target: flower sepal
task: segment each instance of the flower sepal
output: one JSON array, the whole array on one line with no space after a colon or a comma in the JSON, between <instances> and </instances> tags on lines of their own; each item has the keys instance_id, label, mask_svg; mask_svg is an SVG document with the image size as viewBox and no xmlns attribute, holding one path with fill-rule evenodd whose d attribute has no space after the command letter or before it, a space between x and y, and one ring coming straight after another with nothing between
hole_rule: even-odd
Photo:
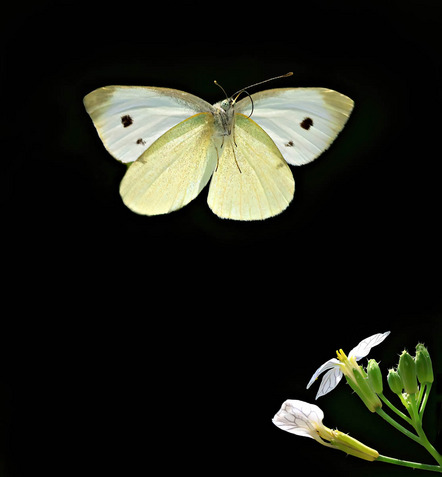
<instances>
[{"instance_id":1,"label":"flower sepal","mask_svg":"<svg viewBox=\"0 0 442 477\"><path fill-rule=\"evenodd\" d=\"M361 366L360 366L359 369L354 369L353 372L354 380L349 378L350 377L345 376L347 382L353 390L361 399L369 410L374 413L378 409L382 407L382 403L379 398L369 385L368 378Z\"/></svg>"},{"instance_id":2,"label":"flower sepal","mask_svg":"<svg viewBox=\"0 0 442 477\"><path fill-rule=\"evenodd\" d=\"M376 412L376 410L382 407L382 403L379 398L370 386L369 382L368 377L362 367L360 365L359 370L354 369L353 371L359 390L358 394L371 412Z\"/></svg>"},{"instance_id":3,"label":"flower sepal","mask_svg":"<svg viewBox=\"0 0 442 477\"><path fill-rule=\"evenodd\" d=\"M348 454L368 461L372 461L376 460L379 456L379 454L376 450L369 447L357 440L346 434L337 430L333 431L334 439L330 443L335 447L342 451L346 452Z\"/></svg>"}]
</instances>

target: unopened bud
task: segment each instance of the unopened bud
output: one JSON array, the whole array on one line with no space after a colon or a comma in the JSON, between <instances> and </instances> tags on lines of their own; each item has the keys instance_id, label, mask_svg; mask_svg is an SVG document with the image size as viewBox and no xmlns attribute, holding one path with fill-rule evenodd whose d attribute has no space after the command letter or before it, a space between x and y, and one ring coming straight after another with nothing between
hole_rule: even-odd
<instances>
[{"instance_id":1,"label":"unopened bud","mask_svg":"<svg viewBox=\"0 0 442 477\"><path fill-rule=\"evenodd\" d=\"M409 394L414 394L418 392L418 386L417 381L415 361L407 351L403 351L400 357L398 367L398 372L401 378L405 392Z\"/></svg>"},{"instance_id":2,"label":"unopened bud","mask_svg":"<svg viewBox=\"0 0 442 477\"><path fill-rule=\"evenodd\" d=\"M416 355L415 359L416 371L418 379L421 384L428 384L433 382L434 378L431 358L426 347L422 344L418 344L416 347Z\"/></svg>"},{"instance_id":3,"label":"unopened bud","mask_svg":"<svg viewBox=\"0 0 442 477\"><path fill-rule=\"evenodd\" d=\"M399 375L394 369L390 369L388 374L387 377L387 381L390 388L393 393L397 394L401 394L402 392L403 386L402 381Z\"/></svg>"},{"instance_id":4,"label":"unopened bud","mask_svg":"<svg viewBox=\"0 0 442 477\"><path fill-rule=\"evenodd\" d=\"M373 359L369 359L367 367L367 371L369 383L373 391L377 394L382 394L383 388L382 375L378 363Z\"/></svg>"}]
</instances>

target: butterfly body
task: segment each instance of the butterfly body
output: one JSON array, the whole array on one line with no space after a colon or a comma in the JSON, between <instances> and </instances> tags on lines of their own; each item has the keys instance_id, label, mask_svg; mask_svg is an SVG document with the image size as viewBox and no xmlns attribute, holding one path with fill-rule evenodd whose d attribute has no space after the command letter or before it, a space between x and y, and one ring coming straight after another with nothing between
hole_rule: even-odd
<instances>
[{"instance_id":1,"label":"butterfly body","mask_svg":"<svg viewBox=\"0 0 442 477\"><path fill-rule=\"evenodd\" d=\"M230 136L232 133L234 125L234 107L231 102L231 99L227 99L216 103L212 106L212 113L215 119L216 133L217 136Z\"/></svg>"},{"instance_id":2,"label":"butterfly body","mask_svg":"<svg viewBox=\"0 0 442 477\"><path fill-rule=\"evenodd\" d=\"M213 212L220 217L238 220L259 220L277 215L287 207L294 195L294 180L288 164L300 165L311 161L321 154L332 142L344 125L353 107L353 100L339 93L322 88L284 88L263 91L237 101L238 96L225 99L212 105L193 95L174 89L149 87L110 86L90 92L84 99L84 104L107 150L120 161L131 164L120 185L120 193L125 204L136 213L147 215L163 214L179 209L195 198L210 180L208 203Z\"/></svg>"}]
</instances>

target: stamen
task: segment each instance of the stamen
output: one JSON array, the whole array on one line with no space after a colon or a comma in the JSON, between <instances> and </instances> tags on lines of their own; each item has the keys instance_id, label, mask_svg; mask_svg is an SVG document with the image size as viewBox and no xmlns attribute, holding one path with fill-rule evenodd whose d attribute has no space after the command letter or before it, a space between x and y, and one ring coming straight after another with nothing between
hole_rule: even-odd
<instances>
[{"instance_id":1,"label":"stamen","mask_svg":"<svg viewBox=\"0 0 442 477\"><path fill-rule=\"evenodd\" d=\"M337 357L341 362L345 360L347 360L347 356L345 354L342 349L336 351Z\"/></svg>"}]
</instances>

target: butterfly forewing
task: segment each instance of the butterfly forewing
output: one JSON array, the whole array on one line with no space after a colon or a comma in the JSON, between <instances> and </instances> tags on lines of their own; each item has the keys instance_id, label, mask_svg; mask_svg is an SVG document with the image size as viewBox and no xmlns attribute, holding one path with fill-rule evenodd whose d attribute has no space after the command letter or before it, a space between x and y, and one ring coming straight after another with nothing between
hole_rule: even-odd
<instances>
[{"instance_id":1,"label":"butterfly forewing","mask_svg":"<svg viewBox=\"0 0 442 477\"><path fill-rule=\"evenodd\" d=\"M124 163L129 163L137 160L150 145L163 134L182 121L197 113L210 111L212 107L209 103L193 95L177 90L166 88L125 86L108 86L96 90L88 94L83 100L87 111L91 117L103 143L112 156Z\"/></svg>"},{"instance_id":2,"label":"butterfly forewing","mask_svg":"<svg viewBox=\"0 0 442 477\"><path fill-rule=\"evenodd\" d=\"M208 198L208 203L213 212L220 217L241 220L255 220L264 219L278 214L284 210L293 198L294 190L294 181L290 169L275 145L262 128L242 114L236 114L234 135L226 140L222 148L218 166L211 181Z\"/></svg>"},{"instance_id":3,"label":"butterfly forewing","mask_svg":"<svg viewBox=\"0 0 442 477\"><path fill-rule=\"evenodd\" d=\"M180 208L184 206L196 197L209 180L217 163L217 153L212 140L213 130L213 116L209 113L201 113L191 117L174 127L164 134L136 161L129 167L120 185L120 193L126 206L135 212L146 215L164 214Z\"/></svg>"},{"instance_id":4,"label":"butterfly forewing","mask_svg":"<svg viewBox=\"0 0 442 477\"><path fill-rule=\"evenodd\" d=\"M353 101L348 97L330 89L320 88L283 88L267 90L252 95L254 108L252 117L269 135L275 143L287 162L293 165L302 165L313 160L329 147L344 126L353 108ZM247 115L252 111L252 101L247 97L239 101L236 107L237 111Z\"/></svg>"}]
</instances>

